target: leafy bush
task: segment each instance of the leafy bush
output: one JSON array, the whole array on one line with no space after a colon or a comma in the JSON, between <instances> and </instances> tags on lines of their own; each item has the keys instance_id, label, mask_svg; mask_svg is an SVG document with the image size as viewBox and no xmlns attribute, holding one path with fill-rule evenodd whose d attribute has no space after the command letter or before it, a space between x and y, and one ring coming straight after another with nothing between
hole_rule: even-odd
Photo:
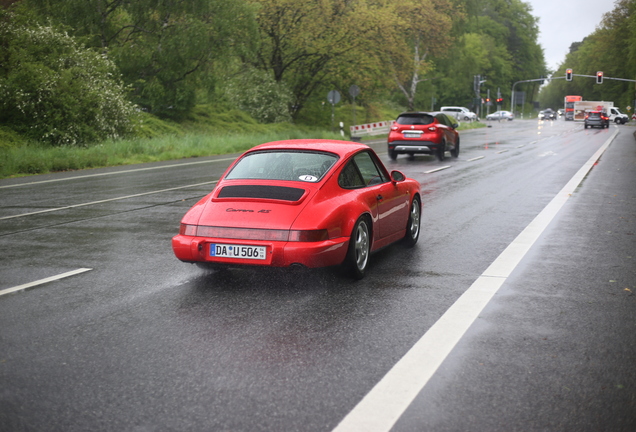
<instances>
[{"instance_id":1,"label":"leafy bush","mask_svg":"<svg viewBox=\"0 0 636 432\"><path fill-rule=\"evenodd\" d=\"M230 102L239 109L247 112L255 119L263 123L278 123L291 121L291 116L289 112L289 107L292 101L292 92L282 83L277 82L264 71L251 69L236 75L226 83L225 94Z\"/></svg>"},{"instance_id":2,"label":"leafy bush","mask_svg":"<svg viewBox=\"0 0 636 432\"><path fill-rule=\"evenodd\" d=\"M24 24L14 19L12 13L0 11L0 44L3 48L0 60L0 121L26 137L52 145L82 145L104 139L120 137L132 131L135 108L125 97L125 90L118 76L117 68L106 56L87 49L78 44L73 38L50 27Z\"/></svg>"}]
</instances>

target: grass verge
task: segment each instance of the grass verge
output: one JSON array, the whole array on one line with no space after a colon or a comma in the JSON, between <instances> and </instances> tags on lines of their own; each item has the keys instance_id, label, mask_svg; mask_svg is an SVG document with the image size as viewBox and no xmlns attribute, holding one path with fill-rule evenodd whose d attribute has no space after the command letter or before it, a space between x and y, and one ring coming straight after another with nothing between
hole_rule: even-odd
<instances>
[{"instance_id":1,"label":"grass verge","mask_svg":"<svg viewBox=\"0 0 636 432\"><path fill-rule=\"evenodd\" d=\"M261 143L280 140L309 138L330 139L342 139L341 135L328 132L290 129L285 131L267 132L248 134L234 134L190 133L182 135L169 135L152 138L138 138L105 142L87 147L48 147L32 143L14 147L0 148L0 178L4 178L82 169L161 161L241 152Z\"/></svg>"}]
</instances>

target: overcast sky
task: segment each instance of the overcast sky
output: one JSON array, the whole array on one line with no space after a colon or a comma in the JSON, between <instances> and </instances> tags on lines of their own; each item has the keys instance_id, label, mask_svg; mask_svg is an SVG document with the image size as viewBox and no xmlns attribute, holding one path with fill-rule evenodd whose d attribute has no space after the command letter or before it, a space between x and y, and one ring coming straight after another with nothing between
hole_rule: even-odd
<instances>
[{"instance_id":1,"label":"overcast sky","mask_svg":"<svg viewBox=\"0 0 636 432\"><path fill-rule=\"evenodd\" d=\"M580 42L585 37L593 33L601 21L603 14L614 9L614 0L525 0L532 8L532 14L539 19L539 44L543 47L547 68L555 71L560 64L564 62L566 55L569 51L570 45L574 42Z\"/></svg>"}]
</instances>

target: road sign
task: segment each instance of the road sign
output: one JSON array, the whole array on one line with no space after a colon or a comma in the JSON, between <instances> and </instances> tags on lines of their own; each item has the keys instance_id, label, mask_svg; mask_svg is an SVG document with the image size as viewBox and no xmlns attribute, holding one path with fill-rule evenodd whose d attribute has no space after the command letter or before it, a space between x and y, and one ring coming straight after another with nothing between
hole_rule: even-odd
<instances>
[{"instance_id":1,"label":"road sign","mask_svg":"<svg viewBox=\"0 0 636 432\"><path fill-rule=\"evenodd\" d=\"M334 105L340 102L341 98L341 97L340 93L336 90L333 90L329 91L327 98L330 104Z\"/></svg>"}]
</instances>

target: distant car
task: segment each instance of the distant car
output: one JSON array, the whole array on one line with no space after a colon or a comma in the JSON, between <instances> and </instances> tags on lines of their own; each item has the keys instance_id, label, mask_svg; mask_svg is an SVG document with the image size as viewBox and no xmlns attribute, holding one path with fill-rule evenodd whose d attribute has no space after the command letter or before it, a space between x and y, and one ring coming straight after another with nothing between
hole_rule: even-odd
<instances>
[{"instance_id":1,"label":"distant car","mask_svg":"<svg viewBox=\"0 0 636 432\"><path fill-rule=\"evenodd\" d=\"M555 120L558 118L558 114L554 111L549 108L544 110L540 111L538 116L540 120Z\"/></svg>"},{"instance_id":2,"label":"distant car","mask_svg":"<svg viewBox=\"0 0 636 432\"><path fill-rule=\"evenodd\" d=\"M453 116L459 121L474 121L478 120L477 115L466 107L452 106L444 106L440 108L440 111Z\"/></svg>"},{"instance_id":3,"label":"distant car","mask_svg":"<svg viewBox=\"0 0 636 432\"><path fill-rule=\"evenodd\" d=\"M421 200L419 183L398 171L389 173L373 150L365 144L332 140L286 140L259 145L242 154L226 171L213 190L190 209L181 220L179 234L172 238L172 249L179 260L207 267L257 266L264 267L301 267L313 268L343 264L355 278L361 279L366 273L371 253L400 240L408 246L415 246L420 234Z\"/></svg>"},{"instance_id":4,"label":"distant car","mask_svg":"<svg viewBox=\"0 0 636 432\"><path fill-rule=\"evenodd\" d=\"M565 110L563 109L558 109L558 111L557 112L559 117L560 117L564 116L565 112Z\"/></svg>"},{"instance_id":5,"label":"distant car","mask_svg":"<svg viewBox=\"0 0 636 432\"><path fill-rule=\"evenodd\" d=\"M606 113L607 112L596 110L589 110L591 111L586 111L584 121L584 128L592 127L609 128L609 118Z\"/></svg>"},{"instance_id":6,"label":"distant car","mask_svg":"<svg viewBox=\"0 0 636 432\"><path fill-rule=\"evenodd\" d=\"M514 114L508 111L497 111L493 113L488 115L487 114L486 120L505 120L512 121L514 118Z\"/></svg>"},{"instance_id":7,"label":"distant car","mask_svg":"<svg viewBox=\"0 0 636 432\"><path fill-rule=\"evenodd\" d=\"M460 137L456 129L459 125L456 119L442 112L405 112L398 116L389 133L388 140L388 154L391 160L396 160L399 154L406 154L410 156L417 154L433 154L441 161L445 159L445 152L449 150L453 157L458 157L460 149Z\"/></svg>"}]
</instances>

